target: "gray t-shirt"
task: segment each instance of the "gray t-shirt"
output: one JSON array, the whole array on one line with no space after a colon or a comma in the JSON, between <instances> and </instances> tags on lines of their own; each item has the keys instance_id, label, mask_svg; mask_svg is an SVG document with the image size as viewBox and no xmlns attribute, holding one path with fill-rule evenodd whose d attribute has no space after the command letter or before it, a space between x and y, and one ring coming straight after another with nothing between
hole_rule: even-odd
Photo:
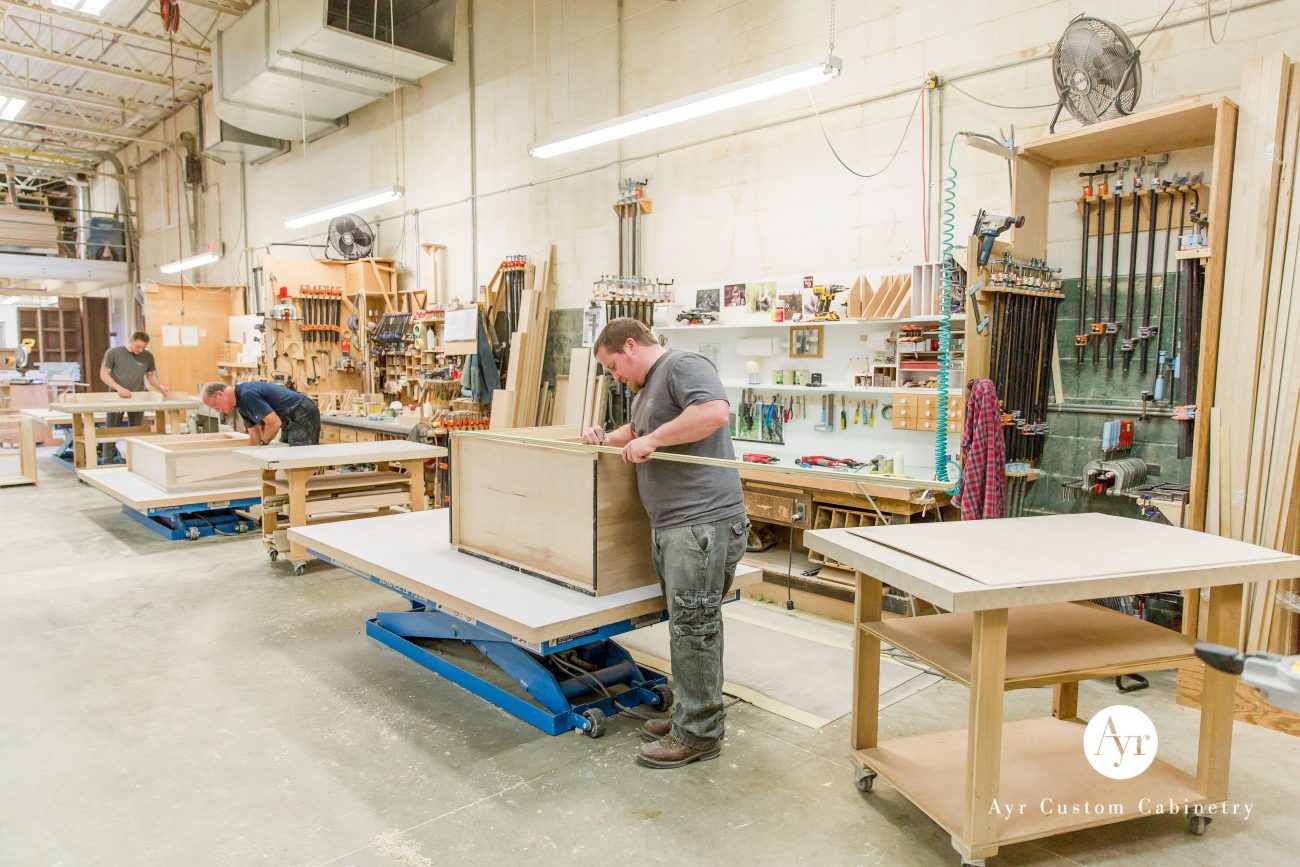
<instances>
[{"instance_id":1,"label":"gray t-shirt","mask_svg":"<svg viewBox=\"0 0 1300 867\"><path fill-rule=\"evenodd\" d=\"M717 521L743 515L745 510L738 470L726 467L704 466L652 459L636 466L640 498L655 530ZM680 350L668 350L650 369L643 387L634 398L632 406L632 427L636 436L644 436L675 419L688 407L715 400L728 400L716 369L705 356ZM700 441L659 449L664 451L715 458L734 459L734 450L728 429L725 425Z\"/></svg>"},{"instance_id":2,"label":"gray t-shirt","mask_svg":"<svg viewBox=\"0 0 1300 867\"><path fill-rule=\"evenodd\" d=\"M156 370L154 356L146 349L135 355L124 345L108 349L101 365L108 369L113 380L123 387L131 391L146 391L145 375Z\"/></svg>"}]
</instances>

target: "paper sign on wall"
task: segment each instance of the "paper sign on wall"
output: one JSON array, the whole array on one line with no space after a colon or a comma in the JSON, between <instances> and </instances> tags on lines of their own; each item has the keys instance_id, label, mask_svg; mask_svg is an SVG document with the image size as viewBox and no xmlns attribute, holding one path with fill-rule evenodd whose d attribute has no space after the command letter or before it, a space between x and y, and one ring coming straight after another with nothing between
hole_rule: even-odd
<instances>
[{"instance_id":1,"label":"paper sign on wall","mask_svg":"<svg viewBox=\"0 0 1300 867\"><path fill-rule=\"evenodd\" d=\"M180 344L184 347L197 347L199 344L199 330L197 326L183 326L181 329L181 335Z\"/></svg>"},{"instance_id":2,"label":"paper sign on wall","mask_svg":"<svg viewBox=\"0 0 1300 867\"><path fill-rule=\"evenodd\" d=\"M180 328L177 326L163 326L162 333L162 342L163 346L180 346Z\"/></svg>"},{"instance_id":3,"label":"paper sign on wall","mask_svg":"<svg viewBox=\"0 0 1300 867\"><path fill-rule=\"evenodd\" d=\"M446 311L443 337L444 342L471 340L477 340L478 309L476 306L462 310Z\"/></svg>"}]
</instances>

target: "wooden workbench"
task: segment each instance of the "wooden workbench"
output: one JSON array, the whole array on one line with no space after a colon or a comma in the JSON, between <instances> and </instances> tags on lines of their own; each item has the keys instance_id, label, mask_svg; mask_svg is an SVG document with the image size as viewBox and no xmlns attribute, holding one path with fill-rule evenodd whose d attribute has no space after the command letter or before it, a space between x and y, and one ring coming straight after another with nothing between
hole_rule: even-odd
<instances>
[{"instance_id":1,"label":"wooden workbench","mask_svg":"<svg viewBox=\"0 0 1300 867\"><path fill-rule=\"evenodd\" d=\"M72 445L75 467L80 469L98 466L98 443L118 442L129 437L152 434L181 433L188 411L198 408L201 404L183 394L171 393L165 397L148 392L135 392L129 400L110 393L68 394L58 403L52 405L51 409L65 412L72 416ZM96 415L102 413L128 413L141 412L146 414L146 424L136 427L96 428Z\"/></svg>"},{"instance_id":2,"label":"wooden workbench","mask_svg":"<svg viewBox=\"0 0 1300 867\"><path fill-rule=\"evenodd\" d=\"M1159 758L1140 776L1119 782L1100 775L1085 759L1077 702L1080 679L1195 664L1191 638L1079 600L1209 586L1209 642L1237 644L1243 582L1300 577L1300 558L1232 540L1143 521L1094 513L996 520L811 531L805 537L809 546L853 567L857 576L852 750L860 788L867 791L878 774L945 828L965 863L980 863L1006 845L1142 816L1140 800L1186 806L1222 802L1227 794L1235 677L1207 669L1196 772L1190 775ZM970 687L968 729L878 743L878 679L882 640ZM1053 684L1053 716L1003 725L1003 690ZM953 613L882 623L880 606L882 581ZM1043 811L1044 798L1053 805L1119 804L1117 813ZM994 802L1011 805L1010 815L993 811Z\"/></svg>"},{"instance_id":3,"label":"wooden workbench","mask_svg":"<svg viewBox=\"0 0 1300 867\"><path fill-rule=\"evenodd\" d=\"M262 468L263 536L271 561L286 553L296 574L301 574L310 555L302 546L288 537L287 529L306 525L387 514L394 506L404 506L414 513L427 507L424 479L424 461L447 455L446 448L402 441L362 442L280 448L235 449L234 454ZM328 472L324 471L359 464L376 464L375 472Z\"/></svg>"},{"instance_id":4,"label":"wooden workbench","mask_svg":"<svg viewBox=\"0 0 1300 867\"><path fill-rule=\"evenodd\" d=\"M155 511L199 504L221 504L246 500L257 497L261 489L256 485L243 484L224 487L169 492L130 471L124 466L77 470L78 478L121 502L124 506L146 515Z\"/></svg>"},{"instance_id":5,"label":"wooden workbench","mask_svg":"<svg viewBox=\"0 0 1300 867\"><path fill-rule=\"evenodd\" d=\"M355 572L379 579L397 589L497 628L528 644L534 646L614 622L662 612L666 605L657 579L632 589L601 597L587 595L453 549L449 542L450 511L443 509L290 529L290 542L306 547ZM759 580L759 570L739 566L732 589L742 588Z\"/></svg>"}]
</instances>

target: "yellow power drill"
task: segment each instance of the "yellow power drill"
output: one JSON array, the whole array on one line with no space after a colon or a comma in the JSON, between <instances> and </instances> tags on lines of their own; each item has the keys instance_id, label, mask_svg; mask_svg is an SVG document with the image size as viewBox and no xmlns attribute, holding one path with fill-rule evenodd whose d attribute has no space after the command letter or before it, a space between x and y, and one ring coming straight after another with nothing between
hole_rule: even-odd
<instances>
[{"instance_id":1,"label":"yellow power drill","mask_svg":"<svg viewBox=\"0 0 1300 867\"><path fill-rule=\"evenodd\" d=\"M816 297L816 309L813 317L814 321L837 321L841 319L839 314L831 310L837 295L842 292L847 291L848 287L840 285L832 285L822 286L813 286L813 291Z\"/></svg>"}]
</instances>

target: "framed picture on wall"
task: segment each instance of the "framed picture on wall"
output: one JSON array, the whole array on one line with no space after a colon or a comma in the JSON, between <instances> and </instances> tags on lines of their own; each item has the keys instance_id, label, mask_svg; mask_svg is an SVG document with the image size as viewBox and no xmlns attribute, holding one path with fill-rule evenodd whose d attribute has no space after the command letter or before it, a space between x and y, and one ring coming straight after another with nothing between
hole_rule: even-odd
<instances>
[{"instance_id":1,"label":"framed picture on wall","mask_svg":"<svg viewBox=\"0 0 1300 867\"><path fill-rule=\"evenodd\" d=\"M817 325L810 326L798 326L790 328L790 358L821 358L823 354L822 336L823 326Z\"/></svg>"}]
</instances>

